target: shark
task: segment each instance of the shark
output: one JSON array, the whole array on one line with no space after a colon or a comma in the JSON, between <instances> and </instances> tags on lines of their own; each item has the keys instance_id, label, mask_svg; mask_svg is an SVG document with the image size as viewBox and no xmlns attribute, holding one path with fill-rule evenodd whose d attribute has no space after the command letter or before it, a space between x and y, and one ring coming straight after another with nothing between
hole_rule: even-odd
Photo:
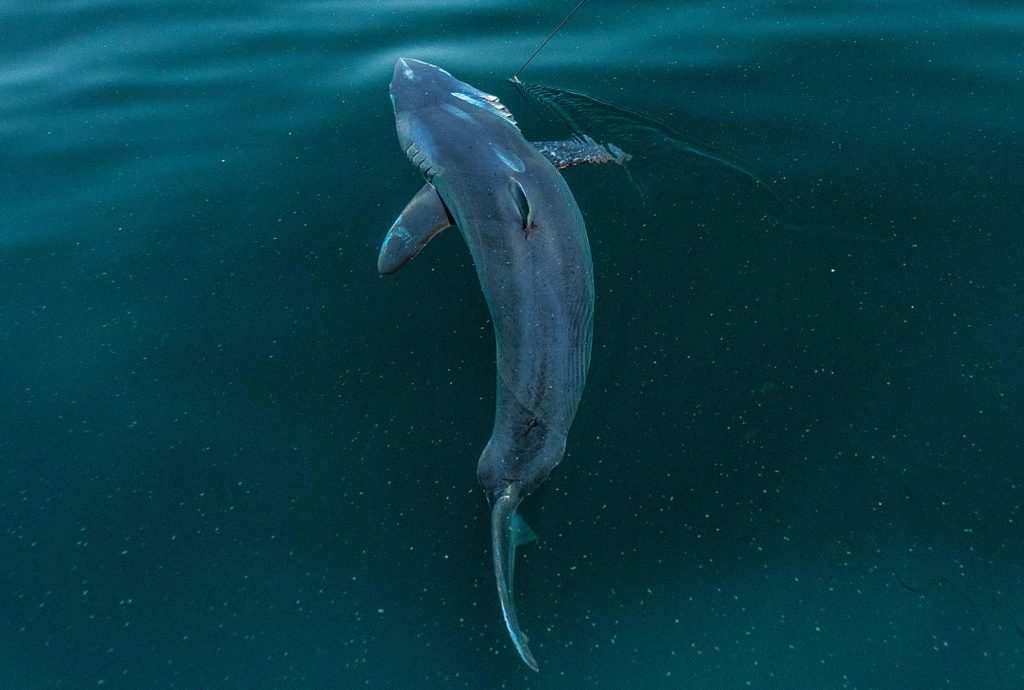
<instances>
[{"instance_id":1,"label":"shark","mask_svg":"<svg viewBox=\"0 0 1024 690\"><path fill-rule=\"evenodd\" d=\"M496 354L496 397L493 429L478 461L477 474L491 508L490 526L494 572L502 615L513 645L522 661L533 670L540 670L517 617L513 596L515 549L532 535L516 512L524 498L545 481L564 456L568 434L581 400L591 358L595 294L592 258L584 219L560 169L586 163L623 163L631 157L612 144L601 144L583 135L565 141L527 142L510 112L498 98L457 79L440 67L406 57L397 61L389 88L400 147L426 180L386 233L378 258L378 272L390 275L404 266L436 236L450 226L458 229L469 249L494 327Z\"/></svg>"}]
</instances>

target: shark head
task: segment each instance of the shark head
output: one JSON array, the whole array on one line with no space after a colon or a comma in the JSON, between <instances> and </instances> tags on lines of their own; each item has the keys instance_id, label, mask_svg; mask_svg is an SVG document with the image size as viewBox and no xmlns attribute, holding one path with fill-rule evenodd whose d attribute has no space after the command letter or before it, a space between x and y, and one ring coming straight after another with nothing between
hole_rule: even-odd
<instances>
[{"instance_id":1,"label":"shark head","mask_svg":"<svg viewBox=\"0 0 1024 690\"><path fill-rule=\"evenodd\" d=\"M488 128L516 127L514 119L497 98L457 79L444 69L421 61L408 58L400 58L396 63L389 89L394 110L399 141L408 158L430 180L442 170L459 151L469 137L463 136L468 130L478 135L486 135Z\"/></svg>"}]
</instances>

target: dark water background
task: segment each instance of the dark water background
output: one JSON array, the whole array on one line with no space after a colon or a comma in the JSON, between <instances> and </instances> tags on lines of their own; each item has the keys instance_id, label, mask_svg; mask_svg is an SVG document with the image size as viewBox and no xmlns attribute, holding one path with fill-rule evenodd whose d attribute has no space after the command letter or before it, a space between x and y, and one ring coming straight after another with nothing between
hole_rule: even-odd
<instances>
[{"instance_id":1,"label":"dark water background","mask_svg":"<svg viewBox=\"0 0 1024 690\"><path fill-rule=\"evenodd\" d=\"M567 171L593 240L598 299L593 368L564 464L523 509L542 541L523 550L516 576L520 614L543 671L535 676L515 658L502 627L490 567L485 501L474 471L493 416L493 343L484 303L462 239L446 233L398 275L379 279L374 268L382 233L421 182L397 146L386 86L398 55L430 60L505 100L531 139L556 130L504 82L568 7L544 2L6 2L0 10L0 688L98 687L1017 688L1024 686L1024 541L1022 535L1024 360L1024 151L1021 140L1024 11L1018 3L973 1L591 2L523 75L663 118L692 140L716 142L773 184L781 203L737 174L689 156L638 158L631 169L643 197L618 167Z\"/></svg>"}]
</instances>

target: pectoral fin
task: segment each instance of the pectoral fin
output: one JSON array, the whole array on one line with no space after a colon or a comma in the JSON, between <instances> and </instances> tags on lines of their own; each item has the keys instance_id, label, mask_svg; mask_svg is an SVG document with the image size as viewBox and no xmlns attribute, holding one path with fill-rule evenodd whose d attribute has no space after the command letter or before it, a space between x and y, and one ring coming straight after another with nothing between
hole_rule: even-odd
<instances>
[{"instance_id":1,"label":"pectoral fin","mask_svg":"<svg viewBox=\"0 0 1024 690\"><path fill-rule=\"evenodd\" d=\"M626 153L613 144L602 145L589 136L583 135L568 140L532 142L533 146L558 169L563 169L577 165L611 163L622 164L631 159L631 155Z\"/></svg>"},{"instance_id":2,"label":"pectoral fin","mask_svg":"<svg viewBox=\"0 0 1024 690\"><path fill-rule=\"evenodd\" d=\"M378 272L383 275L394 273L416 256L431 239L443 230L453 224L452 220L443 202L432 185L426 184L412 199L395 221L384 238L378 260Z\"/></svg>"}]
</instances>

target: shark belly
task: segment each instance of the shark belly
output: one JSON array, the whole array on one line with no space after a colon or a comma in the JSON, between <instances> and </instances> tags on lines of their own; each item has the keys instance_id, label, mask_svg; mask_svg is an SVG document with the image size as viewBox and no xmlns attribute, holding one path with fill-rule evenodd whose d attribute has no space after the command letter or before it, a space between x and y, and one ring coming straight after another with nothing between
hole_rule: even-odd
<instances>
[{"instance_id":1,"label":"shark belly","mask_svg":"<svg viewBox=\"0 0 1024 690\"><path fill-rule=\"evenodd\" d=\"M530 198L536 227L524 230L517 219L503 219L498 202L487 212L480 202L497 187L500 196L506 185L464 184L457 191L442 182L437 187L469 247L492 320L496 345L498 407L496 411L495 432L514 430L522 415L530 415L529 422L546 424L552 432L567 433L581 398L590 358L593 325L594 297L592 258L583 218L563 178L547 161L541 159L519 178Z\"/></svg>"}]
</instances>

